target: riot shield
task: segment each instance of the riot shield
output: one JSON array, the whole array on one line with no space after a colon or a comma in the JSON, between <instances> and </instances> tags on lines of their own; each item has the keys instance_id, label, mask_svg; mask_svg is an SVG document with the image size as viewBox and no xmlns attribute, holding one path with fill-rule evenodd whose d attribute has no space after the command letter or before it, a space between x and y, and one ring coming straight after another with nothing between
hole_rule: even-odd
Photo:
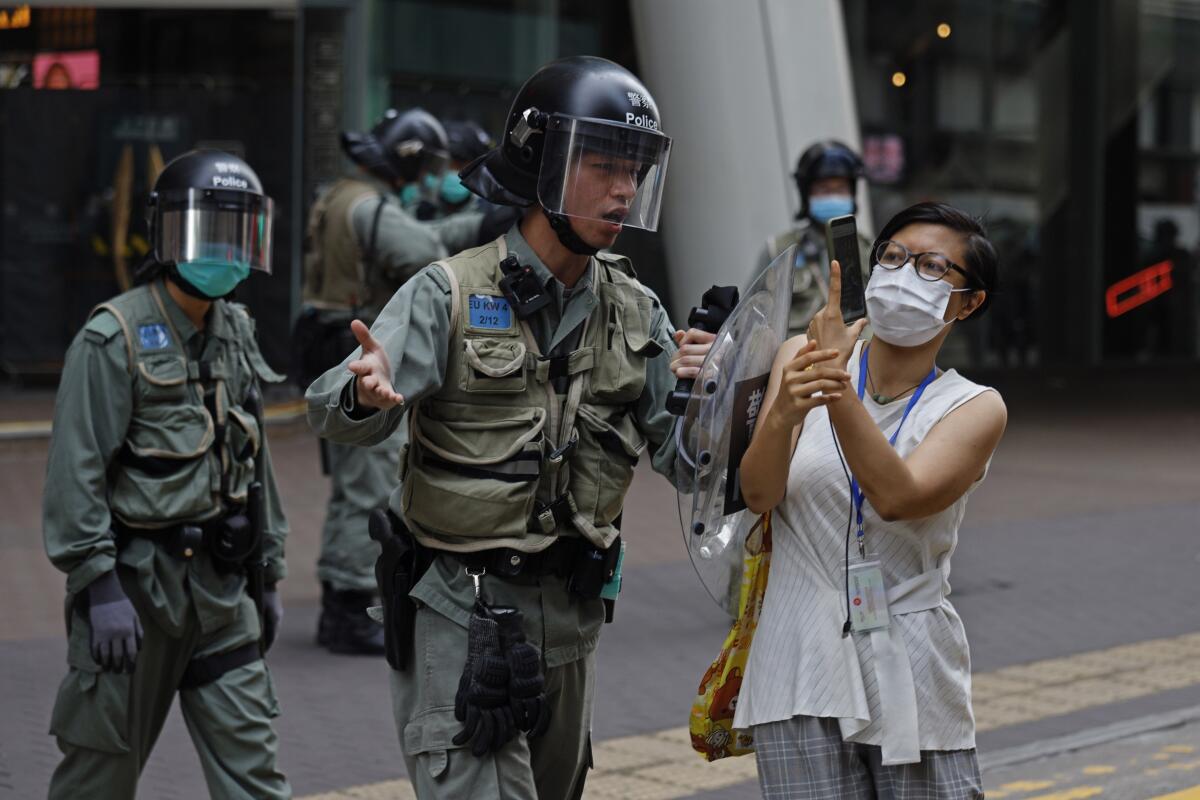
<instances>
[{"instance_id":1,"label":"riot shield","mask_svg":"<svg viewBox=\"0 0 1200 800\"><path fill-rule=\"evenodd\" d=\"M779 255L752 283L718 333L697 377L686 411L676 427L678 454L676 462L679 511L684 537L693 566L710 595L731 616L736 616L742 576L745 539L757 520L742 500L738 477L741 459L750 441L766 391L771 365L787 333L797 247L792 246Z\"/></svg>"}]
</instances>

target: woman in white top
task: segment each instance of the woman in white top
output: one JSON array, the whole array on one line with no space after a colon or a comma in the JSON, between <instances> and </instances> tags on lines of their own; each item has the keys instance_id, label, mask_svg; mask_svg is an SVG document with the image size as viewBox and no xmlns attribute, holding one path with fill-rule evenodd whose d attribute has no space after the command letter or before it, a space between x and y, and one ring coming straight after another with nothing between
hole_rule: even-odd
<instances>
[{"instance_id":1,"label":"woman in white top","mask_svg":"<svg viewBox=\"0 0 1200 800\"><path fill-rule=\"evenodd\" d=\"M764 606L736 707L735 727L753 730L764 798L977 798L983 796L975 750L968 647L962 623L948 599L950 563L969 492L981 481L1006 425L1006 409L998 392L936 367L938 351L954 324L981 315L996 284L997 256L978 221L944 204L921 203L897 214L881 231L866 292L868 318L846 327L840 311L840 273L835 261L831 271L830 301L811 323L808 335L786 341L777 356L756 433L740 467L743 499L755 513L773 510L773 557ZM868 320L874 333L869 343L856 341Z\"/></svg>"}]
</instances>

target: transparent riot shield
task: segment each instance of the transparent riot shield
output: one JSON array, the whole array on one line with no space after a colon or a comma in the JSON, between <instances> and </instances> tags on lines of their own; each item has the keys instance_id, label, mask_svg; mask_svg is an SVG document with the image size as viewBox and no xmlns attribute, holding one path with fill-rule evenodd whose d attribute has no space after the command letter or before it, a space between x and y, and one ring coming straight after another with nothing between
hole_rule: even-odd
<instances>
[{"instance_id":1,"label":"transparent riot shield","mask_svg":"<svg viewBox=\"0 0 1200 800\"><path fill-rule=\"evenodd\" d=\"M756 278L720 330L698 376L684 414L676 428L678 455L676 463L679 511L687 548L693 565L709 594L731 617L736 615L742 576L745 539L757 520L742 500L738 477L741 459L749 443L764 398L772 364L787 331L797 250L794 245L783 252Z\"/></svg>"}]
</instances>

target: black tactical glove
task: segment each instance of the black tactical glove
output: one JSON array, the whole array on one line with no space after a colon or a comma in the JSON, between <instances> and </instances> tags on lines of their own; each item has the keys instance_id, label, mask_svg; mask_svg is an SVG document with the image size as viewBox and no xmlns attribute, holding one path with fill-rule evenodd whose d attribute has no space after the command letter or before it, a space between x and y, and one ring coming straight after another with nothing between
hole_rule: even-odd
<instances>
[{"instance_id":1,"label":"black tactical glove","mask_svg":"<svg viewBox=\"0 0 1200 800\"><path fill-rule=\"evenodd\" d=\"M137 655L143 635L143 630L135 609L121 587L115 571L109 571L87 586L88 600L88 617L90 628L90 647L93 659L106 671L123 672L133 672Z\"/></svg>"},{"instance_id":2,"label":"black tactical glove","mask_svg":"<svg viewBox=\"0 0 1200 800\"><path fill-rule=\"evenodd\" d=\"M453 738L453 744L460 746L470 742L472 753L478 757L500 750L516 733L508 696L509 668L500 650L497 624L483 605L477 604L470 621L468 632L468 656L455 701L455 717L464 723L464 729Z\"/></svg>"},{"instance_id":3,"label":"black tactical glove","mask_svg":"<svg viewBox=\"0 0 1200 800\"><path fill-rule=\"evenodd\" d=\"M505 653L509 671L508 692L515 725L519 729L527 732L527 737L532 739L544 734L549 725L551 713L550 706L544 694L544 678L541 667L541 656L537 648L526 640L522 625L522 615L518 609L510 607L491 607L491 612L498 625L501 645Z\"/></svg>"}]
</instances>

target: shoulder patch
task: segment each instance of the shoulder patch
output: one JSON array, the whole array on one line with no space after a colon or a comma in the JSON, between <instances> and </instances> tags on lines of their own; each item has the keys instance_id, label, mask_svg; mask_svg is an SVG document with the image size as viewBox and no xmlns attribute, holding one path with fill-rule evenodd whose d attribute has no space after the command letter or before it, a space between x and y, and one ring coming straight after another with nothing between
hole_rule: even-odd
<instances>
[{"instance_id":1,"label":"shoulder patch","mask_svg":"<svg viewBox=\"0 0 1200 800\"><path fill-rule=\"evenodd\" d=\"M155 350L167 348L171 343L171 338L166 325L159 323L155 323L138 326L137 333L140 349L145 350Z\"/></svg>"},{"instance_id":2,"label":"shoulder patch","mask_svg":"<svg viewBox=\"0 0 1200 800\"><path fill-rule=\"evenodd\" d=\"M108 341L121 332L120 322L110 313L102 312L95 315L86 323L84 330L89 340L101 344Z\"/></svg>"}]
</instances>

